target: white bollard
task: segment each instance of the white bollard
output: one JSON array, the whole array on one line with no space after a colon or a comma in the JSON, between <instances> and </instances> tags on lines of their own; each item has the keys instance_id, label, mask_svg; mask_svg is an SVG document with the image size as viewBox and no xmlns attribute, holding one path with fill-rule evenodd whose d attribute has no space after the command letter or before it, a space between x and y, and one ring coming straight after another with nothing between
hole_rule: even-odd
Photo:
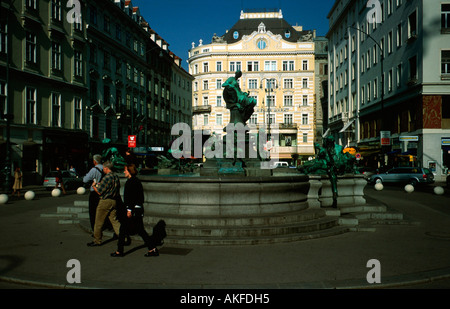
<instances>
[{"instance_id":1,"label":"white bollard","mask_svg":"<svg viewBox=\"0 0 450 309\"><path fill-rule=\"evenodd\" d=\"M61 194L61 190L57 188L53 189L51 193L52 197L59 197Z\"/></svg>"},{"instance_id":2,"label":"white bollard","mask_svg":"<svg viewBox=\"0 0 450 309\"><path fill-rule=\"evenodd\" d=\"M436 186L434 189L434 193L437 195L443 195L444 193L444 188L440 186Z\"/></svg>"},{"instance_id":3,"label":"white bollard","mask_svg":"<svg viewBox=\"0 0 450 309\"><path fill-rule=\"evenodd\" d=\"M5 204L7 203L9 198L8 199L8 195L4 194L0 194L0 204Z\"/></svg>"},{"instance_id":4,"label":"white bollard","mask_svg":"<svg viewBox=\"0 0 450 309\"><path fill-rule=\"evenodd\" d=\"M375 187L375 190L379 191L383 190L384 187L382 183L376 183L374 187Z\"/></svg>"},{"instance_id":5,"label":"white bollard","mask_svg":"<svg viewBox=\"0 0 450 309\"><path fill-rule=\"evenodd\" d=\"M77 190L77 194L81 195L85 194L86 190L84 187L79 187Z\"/></svg>"},{"instance_id":6,"label":"white bollard","mask_svg":"<svg viewBox=\"0 0 450 309\"><path fill-rule=\"evenodd\" d=\"M406 184L408 185L405 185L404 190L408 193L412 193L414 190L414 186L410 184Z\"/></svg>"},{"instance_id":7,"label":"white bollard","mask_svg":"<svg viewBox=\"0 0 450 309\"><path fill-rule=\"evenodd\" d=\"M32 191L27 191L24 196L26 200L33 200L35 197L35 193Z\"/></svg>"}]
</instances>

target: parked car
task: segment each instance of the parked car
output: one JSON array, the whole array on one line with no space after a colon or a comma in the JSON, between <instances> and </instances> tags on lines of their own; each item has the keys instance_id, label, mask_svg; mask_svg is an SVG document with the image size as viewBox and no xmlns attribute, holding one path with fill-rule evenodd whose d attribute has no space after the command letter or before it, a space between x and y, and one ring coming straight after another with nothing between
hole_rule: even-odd
<instances>
[{"instance_id":1,"label":"parked car","mask_svg":"<svg viewBox=\"0 0 450 309\"><path fill-rule=\"evenodd\" d=\"M370 177L369 181L372 183L408 183L413 185L422 184L429 184L434 183L434 176L432 172L428 168L410 167L400 167L396 168L393 168L384 173L375 174Z\"/></svg>"},{"instance_id":2,"label":"parked car","mask_svg":"<svg viewBox=\"0 0 450 309\"><path fill-rule=\"evenodd\" d=\"M286 162L281 162L281 161L279 162L275 162L274 165L275 168L288 168L289 166L290 165Z\"/></svg>"},{"instance_id":3,"label":"parked car","mask_svg":"<svg viewBox=\"0 0 450 309\"><path fill-rule=\"evenodd\" d=\"M79 187L84 186L83 180L82 177L80 177L74 172L66 170L62 170L64 171L61 171L62 175L63 183L66 190L78 189ZM56 171L50 171L45 177L43 182L43 186L48 190L52 190L56 185L56 177L58 172Z\"/></svg>"}]
</instances>

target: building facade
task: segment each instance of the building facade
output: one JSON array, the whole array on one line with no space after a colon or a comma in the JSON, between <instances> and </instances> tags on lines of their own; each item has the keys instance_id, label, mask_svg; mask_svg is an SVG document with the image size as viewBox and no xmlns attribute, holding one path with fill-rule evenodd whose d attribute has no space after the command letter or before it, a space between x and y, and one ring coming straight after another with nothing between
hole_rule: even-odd
<instances>
[{"instance_id":1,"label":"building facade","mask_svg":"<svg viewBox=\"0 0 450 309\"><path fill-rule=\"evenodd\" d=\"M88 90L86 82L86 69L84 58L86 54L85 29L79 24L67 22L62 1L2 1L0 25L0 80L2 113L11 115L9 131L5 119L0 120L0 125L2 164L6 164L6 156L9 155L10 168L21 167L24 175L24 183L33 183L41 181L40 177L44 172L61 164L72 164L77 161L83 161L87 153L88 135L85 129L85 107ZM9 154L6 144L9 137L11 146Z\"/></svg>"},{"instance_id":2,"label":"building facade","mask_svg":"<svg viewBox=\"0 0 450 309\"><path fill-rule=\"evenodd\" d=\"M357 0L340 0L335 3L328 16L330 23L330 29L327 35L330 44L329 53L329 124L330 132L342 145L357 147L368 164L394 166L400 164L410 164L431 168L437 179L443 179L450 162L448 142L450 135L449 117L450 100L449 58L450 52L450 2L440 1L404 0L378 0L375 6L367 7L367 1Z\"/></svg>"},{"instance_id":3,"label":"building facade","mask_svg":"<svg viewBox=\"0 0 450 309\"><path fill-rule=\"evenodd\" d=\"M67 6L70 2L59 0L1 1L0 27L0 143L2 171L6 174L16 167L21 167L24 174L24 184L41 184L44 175L58 166L65 170L73 165L79 173L84 173L89 167L93 154L102 152L107 147L114 146L124 155L129 135L137 135L137 146L144 156L154 151L167 151L171 137L171 126L178 118L191 119L191 89L188 85L194 78L181 68L181 60L169 50L169 44L155 32L129 0L99 0L73 1L76 6Z\"/></svg>"},{"instance_id":4,"label":"building facade","mask_svg":"<svg viewBox=\"0 0 450 309\"><path fill-rule=\"evenodd\" d=\"M197 47L193 42L188 61L190 74L194 76L192 101L193 107L193 129L223 137L223 129L230 122L229 114L222 96L223 90L222 84L239 70L244 74L239 80L241 89L257 100L255 111L248 123L268 129L267 125L276 123L279 128L279 140L275 140L273 151L278 152L280 158L290 162L294 156L309 156L314 154L315 118L315 61L314 38L315 32L302 30L299 26L293 27L283 19L282 10L261 12L242 11L238 22L222 36L214 35L210 44L203 44L202 39Z\"/></svg>"}]
</instances>

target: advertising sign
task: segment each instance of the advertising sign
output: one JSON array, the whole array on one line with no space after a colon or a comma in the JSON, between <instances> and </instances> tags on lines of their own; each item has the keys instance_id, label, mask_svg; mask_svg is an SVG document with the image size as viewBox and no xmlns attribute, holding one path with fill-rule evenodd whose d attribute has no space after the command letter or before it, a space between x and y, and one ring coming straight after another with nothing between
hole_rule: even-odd
<instances>
[{"instance_id":1,"label":"advertising sign","mask_svg":"<svg viewBox=\"0 0 450 309\"><path fill-rule=\"evenodd\" d=\"M135 148L136 146L136 135L129 135L128 138L128 148Z\"/></svg>"},{"instance_id":2,"label":"advertising sign","mask_svg":"<svg viewBox=\"0 0 450 309\"><path fill-rule=\"evenodd\" d=\"M387 146L391 145L390 132L391 131L380 131L380 140L381 146Z\"/></svg>"}]
</instances>

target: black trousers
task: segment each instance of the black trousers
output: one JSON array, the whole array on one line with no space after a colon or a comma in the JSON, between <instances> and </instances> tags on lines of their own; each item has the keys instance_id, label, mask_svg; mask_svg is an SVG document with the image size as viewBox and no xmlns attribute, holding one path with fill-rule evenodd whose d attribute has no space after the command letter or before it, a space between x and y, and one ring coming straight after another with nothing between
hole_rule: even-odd
<instances>
[{"instance_id":1,"label":"black trousers","mask_svg":"<svg viewBox=\"0 0 450 309\"><path fill-rule=\"evenodd\" d=\"M90 191L89 200L89 213L90 223L92 231L94 230L95 220L96 212L99 201L99 195L94 191Z\"/></svg>"},{"instance_id":2,"label":"black trousers","mask_svg":"<svg viewBox=\"0 0 450 309\"><path fill-rule=\"evenodd\" d=\"M124 249L125 238L130 235L134 234L138 234L143 240L145 244L148 248L148 250L152 250L157 246L153 238L154 237L149 236L144 227L143 220L143 216L133 216L133 217L120 220L121 224L120 229L118 241L118 247L117 251L123 253Z\"/></svg>"}]
</instances>

